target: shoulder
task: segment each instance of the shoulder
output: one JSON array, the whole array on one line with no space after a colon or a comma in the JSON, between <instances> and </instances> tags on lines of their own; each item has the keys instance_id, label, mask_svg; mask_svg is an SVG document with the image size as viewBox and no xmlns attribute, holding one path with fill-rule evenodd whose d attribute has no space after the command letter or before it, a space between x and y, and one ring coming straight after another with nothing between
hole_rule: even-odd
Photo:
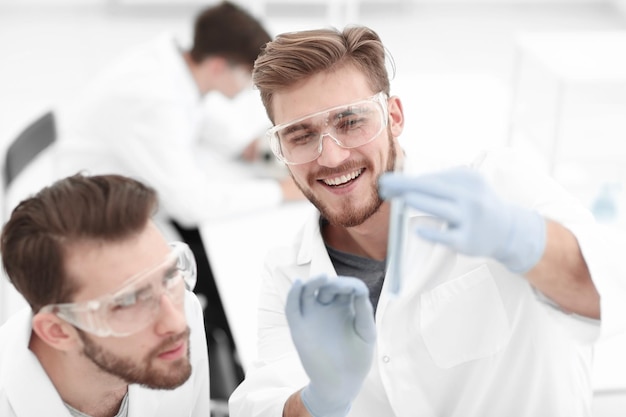
<instances>
[{"instance_id":1,"label":"shoulder","mask_svg":"<svg viewBox=\"0 0 626 417\"><path fill-rule=\"evenodd\" d=\"M29 307L25 307L12 315L0 328L0 358L6 349L13 347L17 344L27 343L30 336L31 328L31 324L30 326L32 315Z\"/></svg>"},{"instance_id":2,"label":"shoulder","mask_svg":"<svg viewBox=\"0 0 626 417\"><path fill-rule=\"evenodd\" d=\"M193 292L189 291L185 291L185 313L190 327L204 326L203 315L203 310L201 305L197 297Z\"/></svg>"},{"instance_id":3,"label":"shoulder","mask_svg":"<svg viewBox=\"0 0 626 417\"><path fill-rule=\"evenodd\" d=\"M266 257L266 264L272 265L277 267L284 266L295 265L309 262L314 255L314 247L315 243L321 240L319 224L319 212L316 210L312 210L304 215L300 224L293 234L268 250Z\"/></svg>"},{"instance_id":4,"label":"shoulder","mask_svg":"<svg viewBox=\"0 0 626 417\"><path fill-rule=\"evenodd\" d=\"M468 162L468 165L485 172L498 171L509 171L528 172L529 169L547 175L548 169L545 159L540 154L521 149L509 147L495 147L478 151Z\"/></svg>"}]
</instances>

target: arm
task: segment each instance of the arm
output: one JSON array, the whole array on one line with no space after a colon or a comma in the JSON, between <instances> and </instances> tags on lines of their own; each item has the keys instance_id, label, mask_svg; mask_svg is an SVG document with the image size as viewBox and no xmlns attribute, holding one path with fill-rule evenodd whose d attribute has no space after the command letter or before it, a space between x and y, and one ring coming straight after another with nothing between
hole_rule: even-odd
<instances>
[{"instance_id":1,"label":"arm","mask_svg":"<svg viewBox=\"0 0 626 417\"><path fill-rule=\"evenodd\" d=\"M238 386L229 399L229 409L231 417L281 417L288 398L295 392L300 390L308 381L308 377L303 368L292 341L285 313L285 301L292 284L291 275L304 276L308 275L308 269L293 269L283 270L282 264L293 255L281 250L270 251L264 266L257 306L257 358L247 367L244 381Z\"/></svg>"},{"instance_id":2,"label":"arm","mask_svg":"<svg viewBox=\"0 0 626 417\"><path fill-rule=\"evenodd\" d=\"M573 233L557 222L545 218L536 210L502 200L491 188L477 171L463 167L417 177L410 177L394 174L385 174L380 181L380 191L384 198L401 195L409 206L442 219L445 226L440 228L421 228L416 231L422 238L448 246L465 255L490 257L500 262L513 272L523 274L533 286L549 297L567 311L593 318L599 318L599 298L577 241Z\"/></svg>"},{"instance_id":3,"label":"arm","mask_svg":"<svg viewBox=\"0 0 626 417\"><path fill-rule=\"evenodd\" d=\"M229 171L227 165L217 157L201 159L191 109L179 105L165 94L143 91L140 86L137 92L128 92L129 98L121 105L122 98L116 93L106 94L101 98L80 106L79 114L68 117L67 128L60 136L55 163L59 175L66 176L86 168L97 172L116 172L142 179L155 188L161 197L161 206L167 214L186 226L194 226L207 219L276 206L282 202L281 186L276 180L247 177Z\"/></svg>"},{"instance_id":4,"label":"arm","mask_svg":"<svg viewBox=\"0 0 626 417\"><path fill-rule=\"evenodd\" d=\"M204 324L204 320L202 308L196 296L190 291L185 291L185 307L188 324L191 330L190 341L191 346L190 351L192 363L193 392L194 400L191 410L191 416L198 417L207 416L210 412L210 386L208 354Z\"/></svg>"},{"instance_id":5,"label":"arm","mask_svg":"<svg viewBox=\"0 0 626 417\"><path fill-rule=\"evenodd\" d=\"M282 191L279 183L272 179L260 179L242 176L240 172L231 172L226 164L217 157L200 152L194 132L192 122L184 110L168 103L162 103L145 110L147 115L138 114L133 122L136 126L123 136L123 140L117 142L117 153L134 174L145 180L157 189L166 212L181 223L188 225L196 225L203 220L276 206L282 201Z\"/></svg>"},{"instance_id":6,"label":"arm","mask_svg":"<svg viewBox=\"0 0 626 417\"><path fill-rule=\"evenodd\" d=\"M591 278L590 273L575 236L572 232L560 224L547 219L546 226L546 244L544 252L539 262L525 274L531 284L566 310L581 315L597 319L600 319L600 297Z\"/></svg>"},{"instance_id":7,"label":"arm","mask_svg":"<svg viewBox=\"0 0 626 417\"><path fill-rule=\"evenodd\" d=\"M285 404L283 413L283 417L312 417L304 405L301 398L301 389L290 396Z\"/></svg>"},{"instance_id":8,"label":"arm","mask_svg":"<svg viewBox=\"0 0 626 417\"><path fill-rule=\"evenodd\" d=\"M342 277L331 279L323 275L303 283L296 280L289 292L286 303L285 312L294 344L310 381L301 391L292 396L287 400L283 415L288 416L341 417L346 416L371 366L376 336L373 311L369 298L368 289L362 281L356 278Z\"/></svg>"},{"instance_id":9,"label":"arm","mask_svg":"<svg viewBox=\"0 0 626 417\"><path fill-rule=\"evenodd\" d=\"M297 266L297 255L299 251L299 245L289 246L269 251L264 265L258 302L257 329L257 356L246 371L245 379L237 388L229 399L229 409L231 417L278 417L285 413L304 412L301 408L301 389L310 383L311 377L307 373L295 344L292 332L294 321L288 324L286 302L288 296L294 287L292 276L310 276L309 265ZM368 318L364 321L371 324L371 329L375 334L375 327L368 296L365 291L359 298L362 306L370 305L370 313L358 315ZM316 336L315 331L303 332L303 337L313 337L313 343L324 343L327 339ZM308 226L318 228L318 219L316 215ZM334 278L333 282L343 281Z\"/></svg>"}]
</instances>

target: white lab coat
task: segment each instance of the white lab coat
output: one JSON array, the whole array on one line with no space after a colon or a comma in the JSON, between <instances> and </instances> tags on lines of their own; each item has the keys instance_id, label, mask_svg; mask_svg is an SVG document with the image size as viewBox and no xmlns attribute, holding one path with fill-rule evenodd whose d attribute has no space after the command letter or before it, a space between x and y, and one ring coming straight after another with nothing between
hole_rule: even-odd
<instances>
[{"instance_id":1,"label":"white lab coat","mask_svg":"<svg viewBox=\"0 0 626 417\"><path fill-rule=\"evenodd\" d=\"M32 314L28 308L13 315L0 329L0 417L65 416L72 416L36 357L28 348L31 331L31 322ZM129 386L129 417L208 417L210 413L210 401L208 359L202 309L196 297L187 291L185 305L186 313L191 331L190 351L192 367L192 375L182 386L173 390L154 390L136 385Z\"/></svg>"},{"instance_id":2,"label":"white lab coat","mask_svg":"<svg viewBox=\"0 0 626 417\"><path fill-rule=\"evenodd\" d=\"M283 200L279 183L272 179L256 178L235 162L211 150L202 139L204 133L203 114L206 110L199 92L174 38L167 33L147 44L138 46L102 72L78 97L57 109L59 139L52 149L55 177L60 178L83 170L93 174L119 173L137 178L156 188L163 212L185 226L195 227L205 219L278 205ZM223 123L247 124L246 111Z\"/></svg>"},{"instance_id":3,"label":"white lab coat","mask_svg":"<svg viewBox=\"0 0 626 417\"><path fill-rule=\"evenodd\" d=\"M499 417L513 415L517 417L586 417L591 415L592 388L590 374L593 342L602 334L623 329L625 316L622 299L626 299L626 290L620 282L625 275L623 262L606 248L590 214L553 182L519 164L509 151L495 151L478 157L471 165L482 172L505 199L537 209L545 216L561 222L575 233L602 299L602 323L564 313L531 287L524 277L512 273L496 261L460 255L443 246L421 240L411 233L407 243L401 294L395 299L384 284L376 313L378 338L373 366L348 416L355 417L378 416L415 417ZM336 275L320 234L318 219L315 215L290 246L277 249L268 254L259 303L258 330L258 358L230 399L231 417L279 417L288 396L308 383L291 340L284 312L286 296L295 278L305 279L322 273ZM428 216L412 213L410 224L438 221Z\"/></svg>"}]
</instances>

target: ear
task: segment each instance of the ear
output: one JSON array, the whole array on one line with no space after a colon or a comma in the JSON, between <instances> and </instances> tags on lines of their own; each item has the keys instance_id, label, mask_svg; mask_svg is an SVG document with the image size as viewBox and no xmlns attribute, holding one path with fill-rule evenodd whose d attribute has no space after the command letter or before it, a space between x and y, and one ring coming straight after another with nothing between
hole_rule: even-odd
<instances>
[{"instance_id":1,"label":"ear","mask_svg":"<svg viewBox=\"0 0 626 417\"><path fill-rule=\"evenodd\" d=\"M33 330L40 339L53 348L60 350L69 350L76 347L76 345L80 343L80 339L75 328L52 313L36 313L32 320L32 326Z\"/></svg>"},{"instance_id":2,"label":"ear","mask_svg":"<svg viewBox=\"0 0 626 417\"><path fill-rule=\"evenodd\" d=\"M215 75L223 73L229 66L228 61L224 58L220 56L210 56L201 61L200 65L207 70L207 72L215 76Z\"/></svg>"},{"instance_id":3,"label":"ear","mask_svg":"<svg viewBox=\"0 0 626 417\"><path fill-rule=\"evenodd\" d=\"M403 107L400 98L396 96L391 96L388 101L389 127L394 138L398 138L401 134L403 130L404 124L404 116Z\"/></svg>"}]
</instances>

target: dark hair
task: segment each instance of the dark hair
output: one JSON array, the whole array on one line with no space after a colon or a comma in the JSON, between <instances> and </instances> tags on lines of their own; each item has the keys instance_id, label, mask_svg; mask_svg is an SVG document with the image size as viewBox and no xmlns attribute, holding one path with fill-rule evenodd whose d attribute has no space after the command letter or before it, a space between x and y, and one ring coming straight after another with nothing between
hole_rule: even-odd
<instances>
[{"instance_id":1,"label":"dark hair","mask_svg":"<svg viewBox=\"0 0 626 417\"><path fill-rule=\"evenodd\" d=\"M190 55L195 62L199 62L210 56L221 56L236 64L244 64L252 68L262 46L272 39L259 21L242 8L225 0L217 5L209 8L200 13L195 21L193 46L190 51Z\"/></svg>"},{"instance_id":2,"label":"dark hair","mask_svg":"<svg viewBox=\"0 0 626 417\"><path fill-rule=\"evenodd\" d=\"M253 81L258 89L270 120L273 120L272 104L273 94L289 87L320 72L334 70L346 65L351 65L364 73L368 78L372 91L390 93L390 83L385 60L387 56L391 59L376 32L364 26L350 26L341 31L333 28L302 31L281 34L273 41L266 44L255 63L253 73Z\"/></svg>"},{"instance_id":3,"label":"dark hair","mask_svg":"<svg viewBox=\"0 0 626 417\"><path fill-rule=\"evenodd\" d=\"M9 220L4 226L0 239L3 265L9 279L30 305L34 312L46 304L70 301L76 289L65 272L64 254L72 245L84 240L99 241L119 241L138 233L145 227L157 208L157 196L153 189L135 180L118 175L86 176L79 174L58 181L21 202L13 211Z\"/></svg>"}]
</instances>

